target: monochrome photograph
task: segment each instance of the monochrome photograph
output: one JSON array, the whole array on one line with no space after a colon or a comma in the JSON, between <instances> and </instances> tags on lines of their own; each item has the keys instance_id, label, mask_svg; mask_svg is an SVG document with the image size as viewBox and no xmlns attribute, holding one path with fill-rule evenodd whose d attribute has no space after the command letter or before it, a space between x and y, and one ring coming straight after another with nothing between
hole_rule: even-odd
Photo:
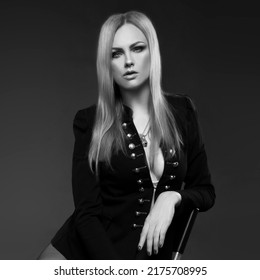
<instances>
[{"instance_id":1,"label":"monochrome photograph","mask_svg":"<svg viewBox=\"0 0 260 280\"><path fill-rule=\"evenodd\" d=\"M0 46L1 64L0 102L1 110L1 212L0 260L259 260L259 243L260 227L259 184L260 178L259 146L260 138L258 124L260 119L258 70L259 58L258 26L260 19L252 7L235 5L225 1L216 2L179 0L169 1L65 1L2 1L0 10L1 42Z\"/></svg>"}]
</instances>

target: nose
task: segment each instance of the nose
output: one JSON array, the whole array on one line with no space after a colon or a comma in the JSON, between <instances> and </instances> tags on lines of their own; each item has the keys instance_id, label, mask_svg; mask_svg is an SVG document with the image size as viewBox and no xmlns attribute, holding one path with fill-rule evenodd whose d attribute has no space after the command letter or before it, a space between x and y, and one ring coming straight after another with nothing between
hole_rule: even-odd
<instances>
[{"instance_id":1,"label":"nose","mask_svg":"<svg viewBox=\"0 0 260 280\"><path fill-rule=\"evenodd\" d=\"M131 54L126 54L125 66L126 68L134 66L134 62L131 56L129 55Z\"/></svg>"}]
</instances>

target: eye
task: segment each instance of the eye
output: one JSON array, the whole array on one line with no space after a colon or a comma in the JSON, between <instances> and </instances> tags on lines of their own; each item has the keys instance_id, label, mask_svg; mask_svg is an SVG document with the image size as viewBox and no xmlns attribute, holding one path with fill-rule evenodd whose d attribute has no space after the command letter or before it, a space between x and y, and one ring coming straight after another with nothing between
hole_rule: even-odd
<instances>
[{"instance_id":1,"label":"eye","mask_svg":"<svg viewBox=\"0 0 260 280\"><path fill-rule=\"evenodd\" d=\"M142 52L145 47L143 46L137 46L133 48L133 51L136 52Z\"/></svg>"},{"instance_id":2,"label":"eye","mask_svg":"<svg viewBox=\"0 0 260 280\"><path fill-rule=\"evenodd\" d=\"M112 53L112 58L118 58L121 54L121 52L119 51L115 51L113 52Z\"/></svg>"}]
</instances>

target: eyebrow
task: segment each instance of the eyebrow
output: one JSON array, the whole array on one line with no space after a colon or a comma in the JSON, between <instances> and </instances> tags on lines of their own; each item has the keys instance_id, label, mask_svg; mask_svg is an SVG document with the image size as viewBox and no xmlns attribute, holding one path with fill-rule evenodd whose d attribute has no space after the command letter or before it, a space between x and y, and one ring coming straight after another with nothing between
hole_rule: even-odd
<instances>
[{"instance_id":1,"label":"eyebrow","mask_svg":"<svg viewBox=\"0 0 260 280\"><path fill-rule=\"evenodd\" d=\"M141 41L138 41L130 45L130 49L131 48L138 44L138 43L142 43L145 44L145 43ZM122 50L122 48L118 47L112 47L112 50Z\"/></svg>"}]
</instances>

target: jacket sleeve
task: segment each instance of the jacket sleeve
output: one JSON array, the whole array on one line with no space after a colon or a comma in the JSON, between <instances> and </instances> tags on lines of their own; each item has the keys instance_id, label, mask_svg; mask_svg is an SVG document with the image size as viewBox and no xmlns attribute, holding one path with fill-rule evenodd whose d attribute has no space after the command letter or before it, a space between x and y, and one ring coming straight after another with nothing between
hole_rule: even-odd
<instances>
[{"instance_id":1,"label":"jacket sleeve","mask_svg":"<svg viewBox=\"0 0 260 280\"><path fill-rule=\"evenodd\" d=\"M181 202L178 208L178 212L181 213L182 211L194 208L199 208L201 212L210 209L214 205L215 199L215 191L211 181L211 177L208 166L206 153L202 137L196 109L189 97L185 97L186 108L187 114L186 113L187 123L187 171L185 179L185 187L183 190L177 191L181 194L182 198Z\"/></svg>"},{"instance_id":2,"label":"jacket sleeve","mask_svg":"<svg viewBox=\"0 0 260 280\"><path fill-rule=\"evenodd\" d=\"M107 235L103 226L101 223L100 219L102 211L102 203L99 185L94 174L91 171L88 162L88 154L92 131L92 125L88 124L94 118L90 118L87 109L78 111L74 119L73 125L73 129L75 140L73 155L72 176L72 181L73 195L75 207L75 224L76 230L81 240L88 257L91 259L120 259L116 252L111 241Z\"/></svg>"}]
</instances>

